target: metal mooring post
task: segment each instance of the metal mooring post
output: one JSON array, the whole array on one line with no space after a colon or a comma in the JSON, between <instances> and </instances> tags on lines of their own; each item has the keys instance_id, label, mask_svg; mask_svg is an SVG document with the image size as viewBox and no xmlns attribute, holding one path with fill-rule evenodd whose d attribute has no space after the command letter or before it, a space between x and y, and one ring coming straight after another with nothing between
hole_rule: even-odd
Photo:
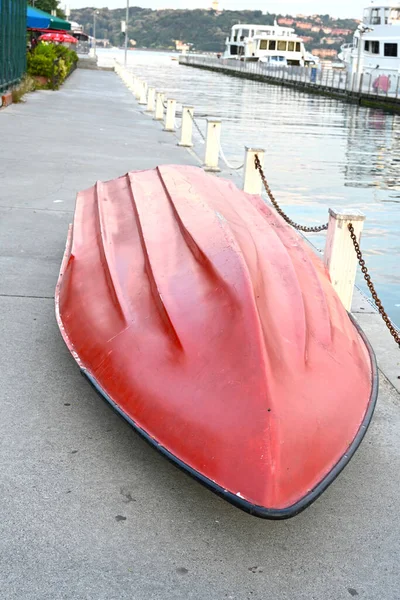
<instances>
[{"instance_id":1,"label":"metal mooring post","mask_svg":"<svg viewBox=\"0 0 400 600\"><path fill-rule=\"evenodd\" d=\"M182 106L182 122L181 139L178 145L185 147L193 147L192 139L193 129L193 122L194 108L191 106Z\"/></svg>"},{"instance_id":2,"label":"metal mooring post","mask_svg":"<svg viewBox=\"0 0 400 600\"><path fill-rule=\"evenodd\" d=\"M205 158L204 167L205 171L214 172L219 172L219 150L221 134L221 120L207 119L207 133L205 151Z\"/></svg>"},{"instance_id":3,"label":"metal mooring post","mask_svg":"<svg viewBox=\"0 0 400 600\"><path fill-rule=\"evenodd\" d=\"M243 179L243 190L248 193L261 195L263 183L260 175L255 166L255 156L258 155L261 165L264 166L264 159L265 151L264 149L260 149L245 147L245 155Z\"/></svg>"},{"instance_id":4,"label":"metal mooring post","mask_svg":"<svg viewBox=\"0 0 400 600\"><path fill-rule=\"evenodd\" d=\"M156 107L154 120L163 121L164 115L164 93L162 92L157 92L156 95Z\"/></svg>"},{"instance_id":5,"label":"metal mooring post","mask_svg":"<svg viewBox=\"0 0 400 600\"><path fill-rule=\"evenodd\" d=\"M358 263L357 257L348 227L349 223L353 224L355 234L359 242L366 217L361 211L355 210L351 212L339 211L329 209L329 222L324 257L324 262L329 271L332 283L342 302L347 311L351 310L355 282Z\"/></svg>"},{"instance_id":6,"label":"metal mooring post","mask_svg":"<svg viewBox=\"0 0 400 600\"><path fill-rule=\"evenodd\" d=\"M139 104L142 105L147 105L147 94L148 86L147 82L142 82L142 85L140 91Z\"/></svg>"},{"instance_id":7,"label":"metal mooring post","mask_svg":"<svg viewBox=\"0 0 400 600\"><path fill-rule=\"evenodd\" d=\"M167 104L164 130L170 132L174 132L175 130L176 103L176 100L172 99L167 99Z\"/></svg>"},{"instance_id":8,"label":"metal mooring post","mask_svg":"<svg viewBox=\"0 0 400 600\"><path fill-rule=\"evenodd\" d=\"M147 107L146 112L149 113L154 113L155 107L155 101L156 91L154 87L150 87L148 88Z\"/></svg>"}]
</instances>

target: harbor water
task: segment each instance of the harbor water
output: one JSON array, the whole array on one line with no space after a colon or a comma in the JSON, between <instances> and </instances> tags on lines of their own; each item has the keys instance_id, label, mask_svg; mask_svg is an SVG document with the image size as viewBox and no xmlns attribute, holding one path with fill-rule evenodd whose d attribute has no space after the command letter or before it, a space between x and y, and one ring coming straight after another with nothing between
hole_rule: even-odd
<instances>
[{"instance_id":1,"label":"harbor water","mask_svg":"<svg viewBox=\"0 0 400 600\"><path fill-rule=\"evenodd\" d=\"M399 265L400 243L400 116L377 109L361 107L325 97L311 95L288 88L240 79L180 65L167 53L129 51L128 56L128 67L147 82L178 102L178 111L182 104L194 105L200 129L205 133L207 116L222 119L222 147L229 162L239 166L243 161L245 146L261 147L266 149L265 169L271 188L286 212L296 221L309 226L327 222L329 208L362 210L367 216L362 242L362 248L373 279L389 315L400 326L400 270ZM99 50L99 64L109 64L113 57L123 63L123 51ZM196 130L194 136L196 153L201 157L204 150L200 136ZM311 234L310 239L319 249L324 247L324 236ZM368 292L360 272L357 283L362 290Z\"/></svg>"}]
</instances>

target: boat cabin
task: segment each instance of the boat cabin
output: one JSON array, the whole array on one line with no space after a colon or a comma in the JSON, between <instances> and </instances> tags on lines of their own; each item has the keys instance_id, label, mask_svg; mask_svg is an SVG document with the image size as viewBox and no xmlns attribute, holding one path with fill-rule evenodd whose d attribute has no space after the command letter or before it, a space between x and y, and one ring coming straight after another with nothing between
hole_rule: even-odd
<instances>
[{"instance_id":1,"label":"boat cabin","mask_svg":"<svg viewBox=\"0 0 400 600\"><path fill-rule=\"evenodd\" d=\"M397 6L392 5L388 6L386 5L378 6L374 4L364 9L363 24L368 26L385 25L400 25L400 4Z\"/></svg>"},{"instance_id":2,"label":"boat cabin","mask_svg":"<svg viewBox=\"0 0 400 600\"><path fill-rule=\"evenodd\" d=\"M342 46L339 58L352 67L353 70L357 70L358 61L360 61L360 69L368 72L372 70L398 71L400 67L400 1L389 4L372 4L364 10L363 21L354 33L353 43Z\"/></svg>"},{"instance_id":3,"label":"boat cabin","mask_svg":"<svg viewBox=\"0 0 400 600\"><path fill-rule=\"evenodd\" d=\"M244 60L259 60L266 57L278 56L282 57L286 60L288 65L303 65L306 52L303 41L295 34L293 29L279 26L275 22L275 25L252 25L240 24L233 26L230 37L227 38L226 45L225 58L234 58Z\"/></svg>"}]
</instances>

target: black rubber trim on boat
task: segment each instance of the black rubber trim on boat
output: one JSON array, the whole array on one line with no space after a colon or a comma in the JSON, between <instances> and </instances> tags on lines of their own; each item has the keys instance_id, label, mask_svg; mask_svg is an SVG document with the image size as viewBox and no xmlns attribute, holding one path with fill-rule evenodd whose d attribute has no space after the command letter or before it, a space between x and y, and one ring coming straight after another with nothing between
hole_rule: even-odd
<instances>
[{"instance_id":1,"label":"black rubber trim on boat","mask_svg":"<svg viewBox=\"0 0 400 600\"><path fill-rule=\"evenodd\" d=\"M284 509L269 509L255 505L224 489L202 475L180 460L150 436L119 408L117 404L111 399L92 376L85 369L81 369L82 373L100 395L122 418L128 422L140 436L176 466L191 476L210 490L236 507L256 517L273 520L282 520L291 518L299 514L314 502L329 486L338 476L352 458L362 441L369 427L376 405L379 387L379 378L375 354L368 340L353 316L349 315L368 349L371 361L372 379L372 387L369 405L359 431L346 453L323 480L303 498L295 504Z\"/></svg>"}]
</instances>

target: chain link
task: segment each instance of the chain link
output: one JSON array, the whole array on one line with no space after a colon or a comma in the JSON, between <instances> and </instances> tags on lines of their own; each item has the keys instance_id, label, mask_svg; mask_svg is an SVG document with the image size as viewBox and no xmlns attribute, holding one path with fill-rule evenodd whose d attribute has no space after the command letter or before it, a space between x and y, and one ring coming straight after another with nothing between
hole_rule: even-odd
<instances>
[{"instance_id":1,"label":"chain link","mask_svg":"<svg viewBox=\"0 0 400 600\"><path fill-rule=\"evenodd\" d=\"M190 111L188 111L188 115L189 114L191 118L193 123L198 131L201 137L204 142L206 141L206 139L204 135L196 121L196 120Z\"/></svg>"},{"instance_id":2,"label":"chain link","mask_svg":"<svg viewBox=\"0 0 400 600\"><path fill-rule=\"evenodd\" d=\"M383 306L382 302L378 296L373 283L364 259L352 224L350 223L348 227L362 272L375 304L386 325L395 341L400 349L400 334L393 325ZM328 229L328 223L324 225L315 227L305 227L296 223L287 216L281 208L273 195L265 176L261 163L257 154L255 156L255 166L261 177L265 189L271 202L278 213L282 216L285 221L296 229L307 232L320 232Z\"/></svg>"},{"instance_id":3,"label":"chain link","mask_svg":"<svg viewBox=\"0 0 400 600\"><path fill-rule=\"evenodd\" d=\"M362 272L375 304L393 338L400 348L400 335L394 327L383 306L382 302L378 296L373 283L361 251L352 222L348 226L350 234Z\"/></svg>"},{"instance_id":4,"label":"chain link","mask_svg":"<svg viewBox=\"0 0 400 600\"><path fill-rule=\"evenodd\" d=\"M278 213L288 224L292 226L296 229L305 232L316 232L316 233L324 231L328 229L328 223L324 224L325 225L311 227L307 226L303 226L297 223L290 218L280 207L272 192L268 183L262 167L261 163L257 154L255 156L255 165L256 169L259 173L263 183L266 192L271 202Z\"/></svg>"}]
</instances>

